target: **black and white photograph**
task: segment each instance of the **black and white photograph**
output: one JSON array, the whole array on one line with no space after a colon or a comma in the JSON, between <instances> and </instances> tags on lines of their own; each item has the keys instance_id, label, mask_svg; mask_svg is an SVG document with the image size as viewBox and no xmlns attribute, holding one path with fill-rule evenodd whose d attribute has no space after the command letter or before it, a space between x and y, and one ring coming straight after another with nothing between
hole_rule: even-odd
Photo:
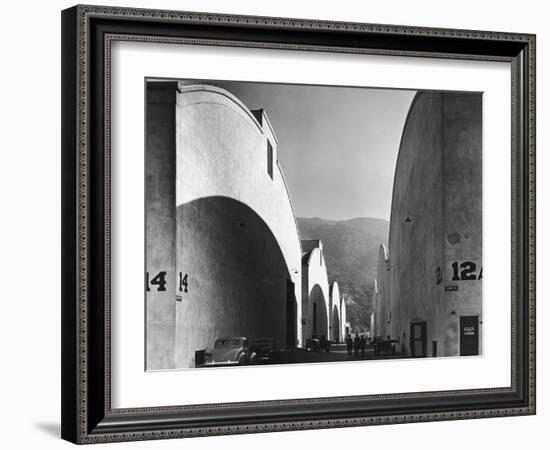
<instances>
[{"instance_id":1,"label":"black and white photograph","mask_svg":"<svg viewBox=\"0 0 550 450\"><path fill-rule=\"evenodd\" d=\"M547 2L532 0L517 2L466 0L453 4L432 0L378 2L293 0L109 0L80 4L69 0L5 2L2 28L2 231L2 425L1 449L67 450L91 443L90 449L183 450L533 450L544 448L550 422L550 383L538 381L550 378L549 285L544 282L550 266L550 201L544 199L550 189L550 87L550 28Z\"/></svg>"},{"instance_id":2,"label":"black and white photograph","mask_svg":"<svg viewBox=\"0 0 550 450\"><path fill-rule=\"evenodd\" d=\"M14 130L17 144L54 129L34 113L38 106L60 106L60 144L61 306L56 309L13 292L7 306L26 305L18 314L8 311L8 334L18 355L3 358L21 365L32 379L39 371L56 380L61 397L61 438L75 444L133 442L147 449L162 440L209 437L226 447L301 448L309 445L387 447L389 430L397 446L430 448L477 446L523 447L527 435L536 440L540 430L537 345L544 349L537 326L536 274L536 107L543 84L536 82L544 15L525 14L530 4L496 16L492 7L473 2L445 12L435 2L376 4L346 10L344 4L292 3L293 9L253 2L249 11L228 3L143 5L65 5L60 15L61 84L45 76L46 85L60 88L56 104L49 89L9 89L27 130ZM21 260L8 259L7 275L27 270L29 253L49 260L35 269L37 280L54 265L49 251L20 252L21 241L34 247L36 231L45 236L40 219L47 208L34 172L20 179L29 187L29 200L3 209L11 214L24 239L5 233L21 254ZM44 364L45 333L24 333L20 325L28 317L32 329L59 330L60 357ZM33 220L19 220L20 205L32 205ZM51 394L42 380L33 397ZM29 167L29 153L11 151L24 157L18 167ZM189 439L190 445L209 446L205 439ZM25 397L25 390L12 396L18 406ZM37 75L23 66L15 76ZM25 352L20 339L32 344Z\"/></svg>"},{"instance_id":3,"label":"black and white photograph","mask_svg":"<svg viewBox=\"0 0 550 450\"><path fill-rule=\"evenodd\" d=\"M242 81L149 78L145 80L145 371L279 364L356 362L368 365L371 360L410 358L483 357L482 158L482 92L396 89L369 87L266 83Z\"/></svg>"}]
</instances>

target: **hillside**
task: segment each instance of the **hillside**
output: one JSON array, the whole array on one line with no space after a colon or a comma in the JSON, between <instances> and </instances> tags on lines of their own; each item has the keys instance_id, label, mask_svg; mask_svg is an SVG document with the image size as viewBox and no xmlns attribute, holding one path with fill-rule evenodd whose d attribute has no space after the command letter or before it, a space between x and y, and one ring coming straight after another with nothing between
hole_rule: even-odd
<instances>
[{"instance_id":1,"label":"hillside","mask_svg":"<svg viewBox=\"0 0 550 450\"><path fill-rule=\"evenodd\" d=\"M298 224L302 239L321 239L323 243L325 256L327 263L329 282L338 281L341 293L346 296L347 316L353 331L365 330L369 327L372 308L373 286L376 275L377 260L380 243L387 243L389 228L389 222L381 219L367 218L356 218L342 221L326 220L319 218L298 218Z\"/></svg>"}]
</instances>

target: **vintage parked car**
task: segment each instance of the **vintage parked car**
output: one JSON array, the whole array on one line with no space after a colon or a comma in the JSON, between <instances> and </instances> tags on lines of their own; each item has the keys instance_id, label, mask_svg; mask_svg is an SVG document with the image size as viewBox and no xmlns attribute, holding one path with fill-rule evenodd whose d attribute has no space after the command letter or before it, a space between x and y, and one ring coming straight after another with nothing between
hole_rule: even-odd
<instances>
[{"instance_id":1,"label":"vintage parked car","mask_svg":"<svg viewBox=\"0 0 550 450\"><path fill-rule=\"evenodd\" d=\"M306 339L306 350L309 351L315 351L313 352L324 351L329 352L331 343L329 340L327 340L325 335L312 335L311 338Z\"/></svg>"},{"instance_id":2,"label":"vintage parked car","mask_svg":"<svg viewBox=\"0 0 550 450\"><path fill-rule=\"evenodd\" d=\"M395 354L396 350L395 344L400 341L394 340L386 340L378 338L374 338L376 339L371 344L374 349L375 355L388 354Z\"/></svg>"},{"instance_id":3,"label":"vintage parked car","mask_svg":"<svg viewBox=\"0 0 550 450\"><path fill-rule=\"evenodd\" d=\"M275 340L271 338L256 338L251 341L249 348L250 360L250 364L259 364L274 363L280 361L280 349L276 347Z\"/></svg>"},{"instance_id":4,"label":"vintage parked car","mask_svg":"<svg viewBox=\"0 0 550 450\"><path fill-rule=\"evenodd\" d=\"M245 365L249 363L249 355L250 355L247 337L223 337L216 340L211 355L210 361L205 362L204 366L216 366L239 365Z\"/></svg>"}]
</instances>

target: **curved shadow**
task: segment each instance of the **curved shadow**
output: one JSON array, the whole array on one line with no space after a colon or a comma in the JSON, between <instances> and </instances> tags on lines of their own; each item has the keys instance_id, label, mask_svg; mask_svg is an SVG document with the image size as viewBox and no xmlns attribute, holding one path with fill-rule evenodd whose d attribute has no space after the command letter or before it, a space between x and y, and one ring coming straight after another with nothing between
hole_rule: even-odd
<instances>
[{"instance_id":1,"label":"curved shadow","mask_svg":"<svg viewBox=\"0 0 550 450\"><path fill-rule=\"evenodd\" d=\"M220 196L213 196L194 200L177 207L176 272L188 274L187 292L180 293L182 300L176 303L176 367L188 367L193 364L195 351L204 349L208 351L212 348L216 339L223 336L244 336L250 341L256 338L273 338L279 348L294 345L296 324L294 285L279 244L269 227L256 212L247 205L231 198Z\"/></svg>"},{"instance_id":2,"label":"curved shadow","mask_svg":"<svg viewBox=\"0 0 550 450\"><path fill-rule=\"evenodd\" d=\"M340 339L340 321L339 314L338 310L336 306L333 307L332 320L332 340L337 341L337 343Z\"/></svg>"}]
</instances>

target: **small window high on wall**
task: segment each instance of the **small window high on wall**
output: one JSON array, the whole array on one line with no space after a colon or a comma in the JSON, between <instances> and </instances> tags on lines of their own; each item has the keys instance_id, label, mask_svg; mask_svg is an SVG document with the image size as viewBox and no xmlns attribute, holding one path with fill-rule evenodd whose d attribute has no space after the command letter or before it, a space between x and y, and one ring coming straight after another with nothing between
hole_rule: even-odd
<instances>
[{"instance_id":1,"label":"small window high on wall","mask_svg":"<svg viewBox=\"0 0 550 450\"><path fill-rule=\"evenodd\" d=\"M267 140L267 171L272 180L273 178L273 148L269 140Z\"/></svg>"}]
</instances>

